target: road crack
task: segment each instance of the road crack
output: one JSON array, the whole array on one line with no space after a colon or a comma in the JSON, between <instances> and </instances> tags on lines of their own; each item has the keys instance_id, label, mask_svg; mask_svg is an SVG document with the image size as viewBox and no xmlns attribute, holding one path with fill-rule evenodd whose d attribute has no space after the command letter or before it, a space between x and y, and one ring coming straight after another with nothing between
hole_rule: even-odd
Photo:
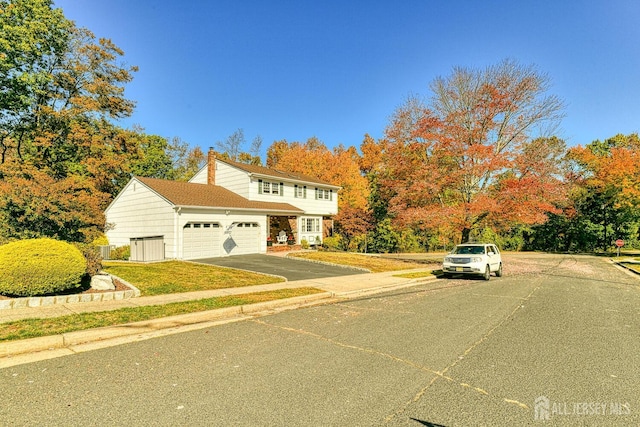
<instances>
[{"instance_id":1,"label":"road crack","mask_svg":"<svg viewBox=\"0 0 640 427\"><path fill-rule=\"evenodd\" d=\"M495 331L511 318L523 307L522 303L518 303L516 307L498 323L488 331L468 348L452 363L441 371L438 376L435 377L411 399L395 412L387 416L384 420L385 424L389 422L402 413L412 404L420 400L437 380L441 378L457 384L462 387L470 389L480 394L500 399L507 403L515 405L526 410L530 409L527 405L514 399L506 397L500 397L494 396L489 392L482 388L459 381L447 375L447 372L457 365L462 360L481 344L487 340ZM527 296L521 299L521 302L527 302L539 288L537 285Z\"/></svg>"},{"instance_id":2,"label":"road crack","mask_svg":"<svg viewBox=\"0 0 640 427\"><path fill-rule=\"evenodd\" d=\"M405 411L408 406L420 400L421 398L438 379L441 379L458 386L486 396L500 399L506 403L513 404L523 409L530 409L527 405L516 400L505 397L500 397L494 396L488 391L482 388L456 379L448 375L447 372L457 365L461 360L489 338L493 332L503 325L506 321L514 316L522 307L522 303L528 301L540 287L536 287L525 297L520 299L517 305L510 313L475 342L468 348L451 364L441 371L433 369L410 360L405 359L386 352L382 352L373 348L357 346L333 339L307 330L296 328L272 324L259 319L252 319L250 321L264 326L310 337L326 342L339 347L375 355L409 366L414 369L434 375L431 381L424 387L411 399L395 412L385 417L384 422L385 424Z\"/></svg>"}]
</instances>

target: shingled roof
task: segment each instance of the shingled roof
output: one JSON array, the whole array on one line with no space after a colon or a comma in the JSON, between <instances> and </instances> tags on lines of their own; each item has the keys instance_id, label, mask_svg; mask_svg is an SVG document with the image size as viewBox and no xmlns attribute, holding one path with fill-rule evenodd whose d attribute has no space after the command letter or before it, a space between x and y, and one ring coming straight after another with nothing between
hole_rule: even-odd
<instances>
[{"instance_id":1,"label":"shingled roof","mask_svg":"<svg viewBox=\"0 0 640 427\"><path fill-rule=\"evenodd\" d=\"M280 179L293 180L310 183L339 188L339 186L318 179L308 175L291 172L286 172L261 166L237 162L230 160L217 158L216 160L234 167L249 173L268 177L272 177Z\"/></svg>"},{"instance_id":2,"label":"shingled roof","mask_svg":"<svg viewBox=\"0 0 640 427\"><path fill-rule=\"evenodd\" d=\"M241 209L267 211L270 212L283 212L300 213L304 211L287 203L283 203L251 201L224 188L219 186L213 185L174 181L151 178L136 177L136 179L173 204L179 206Z\"/></svg>"}]
</instances>

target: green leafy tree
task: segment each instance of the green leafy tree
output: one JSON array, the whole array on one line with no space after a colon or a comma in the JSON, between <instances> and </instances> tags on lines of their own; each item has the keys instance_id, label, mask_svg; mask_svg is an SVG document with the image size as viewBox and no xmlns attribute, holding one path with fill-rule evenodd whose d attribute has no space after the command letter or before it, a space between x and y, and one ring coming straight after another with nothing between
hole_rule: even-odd
<instances>
[{"instance_id":1,"label":"green leafy tree","mask_svg":"<svg viewBox=\"0 0 640 427\"><path fill-rule=\"evenodd\" d=\"M35 110L40 108L39 100L47 96L47 91L54 83L54 74L50 71L55 69L66 53L72 33L73 24L65 18L61 10L51 8L52 2L47 0L0 0L0 160L4 163L10 146L18 150L24 138L34 124Z\"/></svg>"},{"instance_id":2,"label":"green leafy tree","mask_svg":"<svg viewBox=\"0 0 640 427\"><path fill-rule=\"evenodd\" d=\"M122 66L120 60L123 52L108 39L97 39L90 31L77 27L65 17L60 9L54 9L50 0L0 0L0 180L0 217L5 220L0 228L4 239L29 236L52 236L66 240L89 241L105 226L101 210L130 173L128 160L138 156L137 141L130 132L117 128L110 121L131 115L135 104L124 96L124 88L137 68Z\"/></svg>"},{"instance_id":3,"label":"green leafy tree","mask_svg":"<svg viewBox=\"0 0 640 427\"><path fill-rule=\"evenodd\" d=\"M199 147L189 148L189 145L185 142L176 137L174 137L169 147L169 152L171 156L174 170L173 175L175 180L182 181L187 181L192 178L195 173L199 171L206 162L206 157L204 153Z\"/></svg>"},{"instance_id":4,"label":"green leafy tree","mask_svg":"<svg viewBox=\"0 0 640 427\"><path fill-rule=\"evenodd\" d=\"M613 249L613 241L621 237L632 244L638 241L638 230L640 223L640 211L638 207L640 192L640 139L637 134L617 135L604 141L596 140L584 147L575 145L566 155L571 168L568 179L572 187L569 193L570 203L563 207L562 213L550 216L549 222L532 228L527 247L533 249L571 251L589 251L600 250L607 251Z\"/></svg>"}]
</instances>

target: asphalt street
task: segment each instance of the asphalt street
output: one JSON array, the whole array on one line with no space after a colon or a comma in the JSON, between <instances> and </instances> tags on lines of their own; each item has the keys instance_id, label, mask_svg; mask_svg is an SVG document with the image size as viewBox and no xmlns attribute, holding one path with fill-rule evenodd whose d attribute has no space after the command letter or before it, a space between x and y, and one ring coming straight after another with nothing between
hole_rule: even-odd
<instances>
[{"instance_id":1,"label":"asphalt street","mask_svg":"<svg viewBox=\"0 0 640 427\"><path fill-rule=\"evenodd\" d=\"M506 257L505 276L486 281L469 279L438 280L412 288L336 303L285 312L253 319L0 370L0 425L68 426L87 425L116 426L263 426L389 426L640 425L640 356L640 282L601 258L532 254L518 259Z\"/></svg>"}]
</instances>

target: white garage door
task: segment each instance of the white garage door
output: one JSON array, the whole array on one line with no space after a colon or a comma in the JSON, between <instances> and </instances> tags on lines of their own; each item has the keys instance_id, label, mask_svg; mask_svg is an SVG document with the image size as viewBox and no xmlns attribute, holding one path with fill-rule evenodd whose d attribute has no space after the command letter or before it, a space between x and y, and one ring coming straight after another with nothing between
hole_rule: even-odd
<instances>
[{"instance_id":1,"label":"white garage door","mask_svg":"<svg viewBox=\"0 0 640 427\"><path fill-rule=\"evenodd\" d=\"M218 223L210 223L194 222L185 224L183 231L183 259L196 259L222 256L221 245L221 241L222 229Z\"/></svg>"},{"instance_id":2,"label":"white garage door","mask_svg":"<svg viewBox=\"0 0 640 427\"><path fill-rule=\"evenodd\" d=\"M223 243L223 247L226 253L230 255L260 253L260 229L258 223L248 223L236 223L230 230L230 232L225 234L225 240Z\"/></svg>"}]
</instances>

